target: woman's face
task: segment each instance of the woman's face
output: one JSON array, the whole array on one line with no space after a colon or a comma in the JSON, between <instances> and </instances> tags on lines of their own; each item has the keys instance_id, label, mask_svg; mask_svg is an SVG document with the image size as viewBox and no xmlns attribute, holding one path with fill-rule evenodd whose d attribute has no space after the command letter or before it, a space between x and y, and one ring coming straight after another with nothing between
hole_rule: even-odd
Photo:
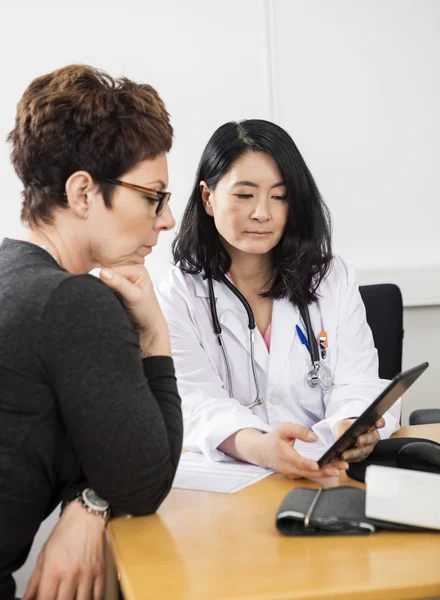
<instances>
[{"instance_id":1,"label":"woman's face","mask_svg":"<svg viewBox=\"0 0 440 600\"><path fill-rule=\"evenodd\" d=\"M108 209L103 201L91 212L88 220L90 251L91 256L94 263L103 266L110 266L134 264L143 264L146 257L157 243L160 232L172 229L176 224L168 204L164 209L161 215L156 215L157 202L153 202L142 192L115 185L112 197L112 206ZM158 191L166 191L168 183L168 171L166 154L162 154L154 159L142 161L119 178L122 181L138 185Z\"/></svg>"},{"instance_id":2,"label":"woman's face","mask_svg":"<svg viewBox=\"0 0 440 600\"><path fill-rule=\"evenodd\" d=\"M283 234L288 216L288 203L286 197L286 190L276 163L269 155L262 152L248 152L239 158L217 184L216 189L210 192L205 182L201 182L202 197L207 214L213 216L216 228L222 238L228 250L235 249L248 254L266 254L276 246Z\"/></svg>"}]
</instances>

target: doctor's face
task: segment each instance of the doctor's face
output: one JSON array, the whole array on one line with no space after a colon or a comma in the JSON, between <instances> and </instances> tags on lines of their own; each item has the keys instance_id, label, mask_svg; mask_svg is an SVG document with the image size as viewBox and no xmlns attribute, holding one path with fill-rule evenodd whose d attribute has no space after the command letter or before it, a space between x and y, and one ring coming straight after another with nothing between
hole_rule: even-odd
<instances>
[{"instance_id":1,"label":"doctor's face","mask_svg":"<svg viewBox=\"0 0 440 600\"><path fill-rule=\"evenodd\" d=\"M286 191L279 169L271 156L262 152L248 152L240 157L218 183L215 190L209 190L205 182L201 182L202 197L207 214L214 218L215 225L227 249L233 248L249 254L266 254L276 246L283 234L288 216L288 202L286 198Z\"/></svg>"}]
</instances>

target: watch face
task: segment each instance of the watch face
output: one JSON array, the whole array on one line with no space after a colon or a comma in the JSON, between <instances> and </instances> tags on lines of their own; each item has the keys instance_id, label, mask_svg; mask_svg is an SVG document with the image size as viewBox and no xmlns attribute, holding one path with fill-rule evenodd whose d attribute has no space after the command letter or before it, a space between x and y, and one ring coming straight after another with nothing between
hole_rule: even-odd
<instances>
[{"instance_id":1,"label":"watch face","mask_svg":"<svg viewBox=\"0 0 440 600\"><path fill-rule=\"evenodd\" d=\"M83 491L82 495L83 499L87 506L95 510L105 512L109 507L109 503L96 494L95 490L88 488Z\"/></svg>"}]
</instances>

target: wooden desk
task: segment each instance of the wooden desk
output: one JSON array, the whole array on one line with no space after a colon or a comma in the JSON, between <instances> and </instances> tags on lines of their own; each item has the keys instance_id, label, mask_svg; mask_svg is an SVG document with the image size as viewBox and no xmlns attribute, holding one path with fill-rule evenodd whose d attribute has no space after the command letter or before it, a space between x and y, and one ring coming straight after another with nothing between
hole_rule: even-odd
<instances>
[{"instance_id":1,"label":"wooden desk","mask_svg":"<svg viewBox=\"0 0 440 600\"><path fill-rule=\"evenodd\" d=\"M296 486L316 486L306 481L293 482L280 475L273 475L235 494L229 495L173 489L156 515L133 519L115 519L109 526L110 540L126 600L268 600L341 598L352 599L410 599L440 596L440 534L379 533L363 537L301 538L285 537L276 532L275 513L286 493ZM402 427L397 436L432 438L440 443L440 425ZM346 478L343 483L361 485Z\"/></svg>"}]
</instances>

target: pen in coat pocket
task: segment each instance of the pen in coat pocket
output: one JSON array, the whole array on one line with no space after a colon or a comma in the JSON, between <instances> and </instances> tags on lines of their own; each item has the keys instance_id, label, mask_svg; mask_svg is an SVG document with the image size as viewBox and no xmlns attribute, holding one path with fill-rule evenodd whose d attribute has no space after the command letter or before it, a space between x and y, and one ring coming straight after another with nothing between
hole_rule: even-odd
<instances>
[{"instance_id":1,"label":"pen in coat pocket","mask_svg":"<svg viewBox=\"0 0 440 600\"><path fill-rule=\"evenodd\" d=\"M300 339L301 343L305 346L308 352L310 353L310 349L308 341L305 335L299 326L300 325L296 325L296 330Z\"/></svg>"}]
</instances>

